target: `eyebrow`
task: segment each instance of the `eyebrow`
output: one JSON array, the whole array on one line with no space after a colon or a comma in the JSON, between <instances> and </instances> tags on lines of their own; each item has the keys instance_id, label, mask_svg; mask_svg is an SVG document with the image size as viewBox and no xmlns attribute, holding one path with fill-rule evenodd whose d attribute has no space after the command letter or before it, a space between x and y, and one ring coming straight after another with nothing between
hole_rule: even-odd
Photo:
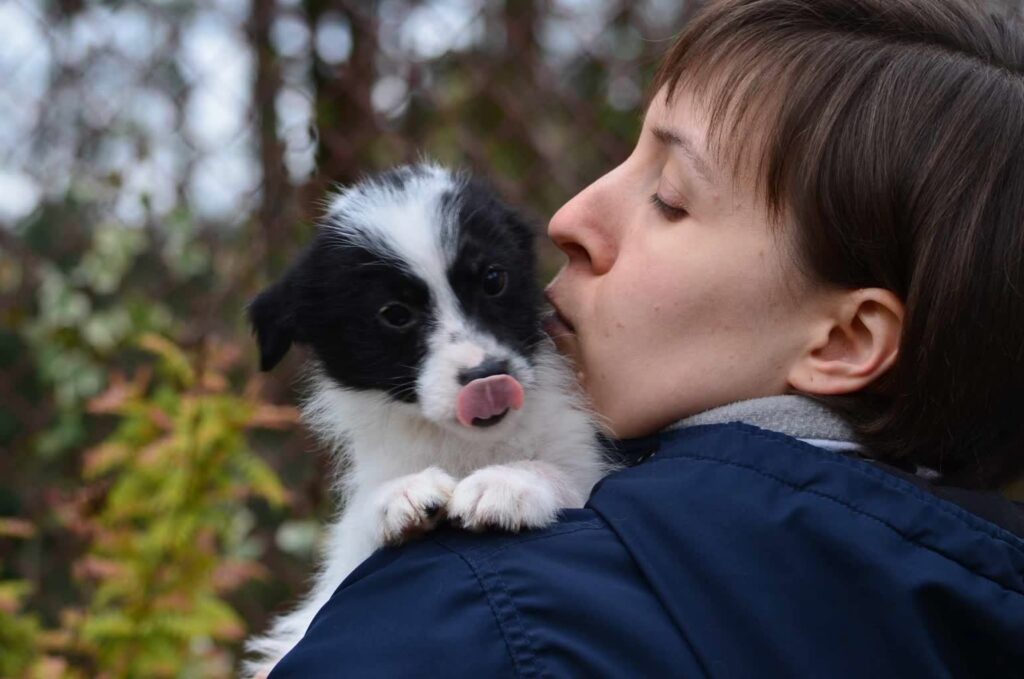
<instances>
[{"instance_id":1,"label":"eyebrow","mask_svg":"<svg viewBox=\"0 0 1024 679\"><path fill-rule=\"evenodd\" d=\"M695 144L688 137L674 130L660 126L652 127L652 134L663 144L681 150L704 181L713 187L716 183L713 178L715 174L710 163L699 153Z\"/></svg>"}]
</instances>

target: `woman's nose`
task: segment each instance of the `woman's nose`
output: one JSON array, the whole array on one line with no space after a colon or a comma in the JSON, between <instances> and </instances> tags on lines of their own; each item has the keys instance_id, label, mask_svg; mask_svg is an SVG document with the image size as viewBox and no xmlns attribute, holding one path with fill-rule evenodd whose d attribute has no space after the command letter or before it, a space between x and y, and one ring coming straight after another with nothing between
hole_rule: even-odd
<instances>
[{"instance_id":1,"label":"woman's nose","mask_svg":"<svg viewBox=\"0 0 1024 679\"><path fill-rule=\"evenodd\" d=\"M562 207L550 220L548 234L554 244L569 257L568 267L585 267L592 275L601 275L610 269L614 261L617 248L613 227L616 217L612 205L605 205L606 188L604 184L606 178L602 178L579 193Z\"/></svg>"}]
</instances>

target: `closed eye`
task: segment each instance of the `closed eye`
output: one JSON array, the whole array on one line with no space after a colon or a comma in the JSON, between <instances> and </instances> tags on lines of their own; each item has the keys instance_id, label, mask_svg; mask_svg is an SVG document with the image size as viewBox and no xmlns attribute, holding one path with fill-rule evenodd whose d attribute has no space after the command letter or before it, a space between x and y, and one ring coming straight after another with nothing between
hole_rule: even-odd
<instances>
[{"instance_id":1,"label":"closed eye","mask_svg":"<svg viewBox=\"0 0 1024 679\"><path fill-rule=\"evenodd\" d=\"M688 211L684 208L671 205L663 201L657 193L650 195L650 202L655 205L661 214L669 221L677 221L682 219L689 215Z\"/></svg>"}]
</instances>

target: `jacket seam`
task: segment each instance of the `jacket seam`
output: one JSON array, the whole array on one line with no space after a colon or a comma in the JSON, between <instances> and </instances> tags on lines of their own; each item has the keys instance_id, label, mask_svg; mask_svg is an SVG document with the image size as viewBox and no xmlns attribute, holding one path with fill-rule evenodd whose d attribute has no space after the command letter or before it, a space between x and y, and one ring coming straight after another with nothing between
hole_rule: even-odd
<instances>
[{"instance_id":1,"label":"jacket seam","mask_svg":"<svg viewBox=\"0 0 1024 679\"><path fill-rule=\"evenodd\" d=\"M545 532L534 535L522 537L512 542L496 547L491 551L486 552L485 557L489 558L515 547L528 543L541 541L552 538L589 530L600 530L605 524L599 519L592 519L582 524L565 529L551 532Z\"/></svg>"},{"instance_id":2,"label":"jacket seam","mask_svg":"<svg viewBox=\"0 0 1024 679\"><path fill-rule=\"evenodd\" d=\"M487 558L524 544L548 539L586 530L599 530L604 526L603 521L597 517L583 522L574 522L570 524L554 524L540 531L519 534L514 538L496 546L470 546L467 550L460 546L450 544L443 536L431 535L430 539L456 553L482 559Z\"/></svg>"},{"instance_id":3,"label":"jacket seam","mask_svg":"<svg viewBox=\"0 0 1024 679\"><path fill-rule=\"evenodd\" d=\"M619 532L613 521L604 520L616 537L641 577L657 602L690 651L695 661L701 669L704 677L712 677L704 660L699 653L696 646L666 604L655 585L639 561L627 542ZM599 515L604 516L599 509L593 508Z\"/></svg>"},{"instance_id":4,"label":"jacket seam","mask_svg":"<svg viewBox=\"0 0 1024 679\"><path fill-rule=\"evenodd\" d=\"M865 475L882 483L891 489L912 495L916 500L936 508L956 520L970 530L980 532L1004 544L1024 558L1024 546L1014 537L1008 538L1003 534L1009 534L1003 528L981 517L975 515L947 500L928 493L908 482L867 463L860 462L851 458L830 453L826 460ZM793 442L785 435L754 428L750 435L773 441L778 441L796 450L804 450L803 446L809 446L815 454L822 449L800 442ZM778 439L768 434L775 434L784 438Z\"/></svg>"},{"instance_id":5,"label":"jacket seam","mask_svg":"<svg viewBox=\"0 0 1024 679\"><path fill-rule=\"evenodd\" d=\"M520 677L543 677L547 675L541 667L531 639L522 622L507 590L496 573L482 573L479 566L462 553L438 541L434 541L442 547L462 560L473 574L481 591L484 595L504 641L516 675ZM494 579L499 592L487 584L490 579Z\"/></svg>"},{"instance_id":6,"label":"jacket seam","mask_svg":"<svg viewBox=\"0 0 1024 679\"><path fill-rule=\"evenodd\" d=\"M954 519L967 529L979 532L1002 543L1024 558L1024 548L1014 539L1008 539L1004 529L955 505L942 498L931 495L906 481L869 465L796 440L785 434L763 429L740 422L721 425L698 425L694 427L726 427L745 434L783 445L797 452L812 453L825 462L837 464L881 483L890 489L911 497L940 511ZM698 457L673 451L660 458L656 456L649 461L663 461L676 457ZM730 460L702 455L701 459L733 464ZM734 463L738 466L758 471L758 467ZM784 479L777 477L780 481L792 485Z\"/></svg>"},{"instance_id":7,"label":"jacket seam","mask_svg":"<svg viewBox=\"0 0 1024 679\"><path fill-rule=\"evenodd\" d=\"M870 513L844 500L813 489L801 487L792 482L753 466L712 457L686 453L677 453L671 458L664 458L660 460L651 460L651 462L667 462L675 458L686 458L701 461L722 464L750 471L800 492L808 493L831 501L842 506L855 513L881 524L906 541L928 551L936 554L956 564L981 578L990 582L1003 590L1024 597L1024 592L1013 588L971 567L955 557L929 545L923 543L907 535L897 527L881 518Z\"/></svg>"},{"instance_id":8,"label":"jacket seam","mask_svg":"<svg viewBox=\"0 0 1024 679\"><path fill-rule=\"evenodd\" d=\"M525 622L521 617L512 595L503 579L494 567L488 562L479 564L481 569L487 568L483 574L493 581L494 586L501 594L500 601L505 605L508 613L522 637L522 641L524 645L524 652L528 655L537 677L544 677L549 676L540 660L536 644Z\"/></svg>"}]
</instances>

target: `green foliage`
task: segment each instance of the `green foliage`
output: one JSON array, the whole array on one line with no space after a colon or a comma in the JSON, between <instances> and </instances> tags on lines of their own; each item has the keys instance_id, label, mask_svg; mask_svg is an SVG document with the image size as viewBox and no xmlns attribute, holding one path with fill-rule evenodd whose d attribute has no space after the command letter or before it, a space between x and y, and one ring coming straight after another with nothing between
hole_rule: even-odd
<instances>
[{"instance_id":1,"label":"green foliage","mask_svg":"<svg viewBox=\"0 0 1024 679\"><path fill-rule=\"evenodd\" d=\"M38 267L34 314L17 326L36 365L40 381L53 389L55 413L52 424L35 439L35 451L48 460L85 442L84 403L105 388L107 365L116 354L133 345L143 332L170 330L171 312L164 305L139 294L124 294L120 292L126 278L139 265L148 245L147 237L140 231L108 225L96 229L89 247L75 264L69 267L47 260Z\"/></svg>"},{"instance_id":2,"label":"green foliage","mask_svg":"<svg viewBox=\"0 0 1024 679\"><path fill-rule=\"evenodd\" d=\"M230 393L221 369L229 353L210 345L196 362L165 338L147 334L141 345L158 357L155 374L142 370L132 382L120 379L89 405L93 413L115 414L122 418L113 434L85 457L84 479L108 488L102 509L86 521L97 537L79 565L84 578L95 583L91 602L77 626L81 646L101 667L117 676L175 676L184 662L208 676L229 665L218 647L241 639L246 627L221 597L261 570L251 558L259 552L248 541L247 500L256 497L279 507L287 499L275 473L247 447L245 429L268 422L273 411L251 399Z\"/></svg>"},{"instance_id":3,"label":"green foliage","mask_svg":"<svg viewBox=\"0 0 1024 679\"><path fill-rule=\"evenodd\" d=\"M24 601L31 588L30 584L22 580L0 580L0 648L5 649L0 655L0 677L26 676L41 658L38 650L40 631L40 623L36 616L23 612ZM22 538L31 536L33 531L30 525L22 521L11 519L0 519L0 537L13 538Z\"/></svg>"},{"instance_id":4,"label":"green foliage","mask_svg":"<svg viewBox=\"0 0 1024 679\"><path fill-rule=\"evenodd\" d=\"M281 366L264 390L256 388L250 342L242 321L245 302L308 240L326 185L414 158L422 150L449 164L487 169L509 200L547 215L623 152L637 131L636 113L609 106L609 79L632 79L638 35L610 61L583 54L554 70L530 34L544 25L542 2L497 3L480 18L511 38L402 66L390 56L376 68L329 67L322 59L278 55L271 35L278 20L306 20L313 36L322 19L352 27L352 65L377 65L390 25L419 4L401 1L391 5L379 37L366 32L375 3L294 2L273 12L208 7L199 3L59 3L37 17L51 40L38 46L49 104L31 132L6 135L26 142L12 157L44 190L34 211L0 228L0 677L230 676L246 626L257 630L280 601L293 599L304 581L329 502L320 482L328 463L301 434L252 433L253 427L292 428L294 411L270 407L256 395L288 403L295 364ZM248 43L255 76L217 97L230 111L238 101L252 104L230 148L214 148L194 134L209 109L191 106L206 85L179 51L200 14ZM135 51L98 37L69 61L56 56L78 20L91 14L120 27L109 38L140 30L156 38ZM316 174L293 173L291 162L306 142L284 93L312 94ZM233 189L237 171L262 177L230 216L204 215L199 197ZM375 113L374 90L380 76L409 76L409 102L404 114ZM264 459L272 460L288 486L303 490L284 518L282 482ZM549 276L562 260L551 248L541 249L542 269ZM620 43L630 20L623 14L606 35ZM224 150L248 164L209 164ZM267 583L254 583L264 572L257 558L274 571ZM239 366L243 346L251 365Z\"/></svg>"},{"instance_id":5,"label":"green foliage","mask_svg":"<svg viewBox=\"0 0 1024 679\"><path fill-rule=\"evenodd\" d=\"M82 602L64 611L59 629L43 632L38 618L20 610L28 585L19 581L0 582L0 646L18 651L0 654L0 676L21 676L38 668L57 676L73 676L75 672L116 677L229 676L234 652L247 627L224 597L246 581L265 574L256 560L262 551L251 539L251 502L280 507L288 500L275 472L251 450L246 436L249 428L286 428L295 422L295 411L263 404L250 388L240 395L232 392L226 373L241 354L233 346L207 342L192 356L164 337L151 334L142 336L139 346L154 358L142 364L130 379L114 374L108 388L88 402L92 415L117 417L117 425L104 441L84 454L79 498L59 509L64 524L89 544L74 566Z\"/></svg>"}]
</instances>

